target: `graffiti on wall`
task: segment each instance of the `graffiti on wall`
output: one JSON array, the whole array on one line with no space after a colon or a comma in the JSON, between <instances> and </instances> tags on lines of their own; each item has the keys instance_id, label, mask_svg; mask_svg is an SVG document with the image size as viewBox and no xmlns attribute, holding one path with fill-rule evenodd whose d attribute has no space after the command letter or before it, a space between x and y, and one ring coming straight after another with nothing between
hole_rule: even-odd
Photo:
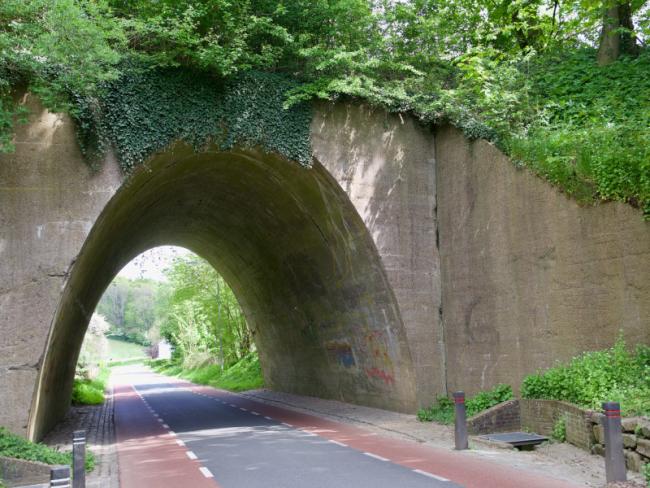
<instances>
[{"instance_id":1,"label":"graffiti on wall","mask_svg":"<svg viewBox=\"0 0 650 488\"><path fill-rule=\"evenodd\" d=\"M382 330L367 331L364 337L364 342L365 356L371 360L372 365L365 368L365 373L370 378L382 380L387 385L395 383L395 378L393 373L394 369L393 361L390 353L389 340L386 331Z\"/></svg>"},{"instance_id":2,"label":"graffiti on wall","mask_svg":"<svg viewBox=\"0 0 650 488\"><path fill-rule=\"evenodd\" d=\"M351 346L347 343L343 342L334 341L326 343L326 348L328 356L332 362L334 362L346 368L352 367L356 364Z\"/></svg>"}]
</instances>

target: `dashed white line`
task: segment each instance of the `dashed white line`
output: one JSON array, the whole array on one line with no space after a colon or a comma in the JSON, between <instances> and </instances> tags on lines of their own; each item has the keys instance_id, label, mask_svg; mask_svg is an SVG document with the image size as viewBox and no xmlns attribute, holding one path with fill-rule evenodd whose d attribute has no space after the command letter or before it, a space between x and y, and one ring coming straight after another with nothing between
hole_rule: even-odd
<instances>
[{"instance_id":1,"label":"dashed white line","mask_svg":"<svg viewBox=\"0 0 650 488\"><path fill-rule=\"evenodd\" d=\"M196 460L197 458L196 454L191 451L186 451L186 454L188 458L192 460Z\"/></svg>"},{"instance_id":2,"label":"dashed white line","mask_svg":"<svg viewBox=\"0 0 650 488\"><path fill-rule=\"evenodd\" d=\"M169 429L169 426L167 424L163 423L162 426L163 428L168 429Z\"/></svg>"},{"instance_id":3,"label":"dashed white line","mask_svg":"<svg viewBox=\"0 0 650 488\"><path fill-rule=\"evenodd\" d=\"M329 442L337 445L343 447L348 447L347 445L338 441L334 440L329 440Z\"/></svg>"},{"instance_id":4,"label":"dashed white line","mask_svg":"<svg viewBox=\"0 0 650 488\"><path fill-rule=\"evenodd\" d=\"M258 416L260 415L258 412L252 411L251 410L251 414Z\"/></svg>"},{"instance_id":5,"label":"dashed white line","mask_svg":"<svg viewBox=\"0 0 650 488\"><path fill-rule=\"evenodd\" d=\"M229 404L231 407L236 408L236 405L234 404Z\"/></svg>"},{"instance_id":6,"label":"dashed white line","mask_svg":"<svg viewBox=\"0 0 650 488\"><path fill-rule=\"evenodd\" d=\"M284 425L288 427L293 427L293 425L285 422L282 422L282 425Z\"/></svg>"},{"instance_id":7,"label":"dashed white line","mask_svg":"<svg viewBox=\"0 0 650 488\"><path fill-rule=\"evenodd\" d=\"M241 411L245 411L246 413L247 409L246 408L240 407L239 407Z\"/></svg>"},{"instance_id":8,"label":"dashed white line","mask_svg":"<svg viewBox=\"0 0 650 488\"><path fill-rule=\"evenodd\" d=\"M263 417L268 420L273 420L271 417L267 416Z\"/></svg>"},{"instance_id":9,"label":"dashed white line","mask_svg":"<svg viewBox=\"0 0 650 488\"><path fill-rule=\"evenodd\" d=\"M176 436L175 432L170 430L169 432L168 430L168 434L172 436Z\"/></svg>"},{"instance_id":10,"label":"dashed white line","mask_svg":"<svg viewBox=\"0 0 650 488\"><path fill-rule=\"evenodd\" d=\"M163 423L163 420L161 418L157 418L156 420L161 423Z\"/></svg>"},{"instance_id":11,"label":"dashed white line","mask_svg":"<svg viewBox=\"0 0 650 488\"><path fill-rule=\"evenodd\" d=\"M413 469L414 472L419 474L425 476L438 480L438 481L449 482L449 480L443 477L438 476L434 474L418 469Z\"/></svg>"},{"instance_id":12,"label":"dashed white line","mask_svg":"<svg viewBox=\"0 0 650 488\"><path fill-rule=\"evenodd\" d=\"M363 454L370 457L386 462L390 460L386 458L385 458L369 452L364 452Z\"/></svg>"},{"instance_id":13,"label":"dashed white line","mask_svg":"<svg viewBox=\"0 0 650 488\"><path fill-rule=\"evenodd\" d=\"M182 447L186 445L185 444L182 440L178 439L176 439L176 443L180 446Z\"/></svg>"},{"instance_id":14,"label":"dashed white line","mask_svg":"<svg viewBox=\"0 0 650 488\"><path fill-rule=\"evenodd\" d=\"M213 475L208 468L204 467L200 467L199 469L204 476L204 477L209 478L213 478Z\"/></svg>"}]
</instances>

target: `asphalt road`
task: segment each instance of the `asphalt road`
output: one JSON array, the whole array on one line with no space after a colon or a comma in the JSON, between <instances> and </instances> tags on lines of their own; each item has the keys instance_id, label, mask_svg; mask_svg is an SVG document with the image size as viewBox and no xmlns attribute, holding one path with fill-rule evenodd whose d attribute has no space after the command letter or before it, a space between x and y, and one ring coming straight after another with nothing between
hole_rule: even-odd
<instances>
[{"instance_id":1,"label":"asphalt road","mask_svg":"<svg viewBox=\"0 0 650 488\"><path fill-rule=\"evenodd\" d=\"M346 487L370 488L397 487L409 488L456 487L461 485L436 479L434 473L418 472L370 453L364 453L315 434L291 427L253 410L228 403L226 399L199 394L170 383L164 384L135 384L135 389L161 419L185 446L213 476L218 485L227 488L243 487L252 488L285 487L335 488Z\"/></svg>"},{"instance_id":2,"label":"asphalt road","mask_svg":"<svg viewBox=\"0 0 650 488\"><path fill-rule=\"evenodd\" d=\"M428 447L414 442L384 437L353 426L253 401L236 394L166 378L140 367L126 367L115 371L112 379L115 386L115 414L121 488L155 488L258 488L291 488L298 487L321 488L378 488L389 487L412 488L426 487L451 488L575 488L571 484L478 459L464 452Z\"/></svg>"}]
</instances>

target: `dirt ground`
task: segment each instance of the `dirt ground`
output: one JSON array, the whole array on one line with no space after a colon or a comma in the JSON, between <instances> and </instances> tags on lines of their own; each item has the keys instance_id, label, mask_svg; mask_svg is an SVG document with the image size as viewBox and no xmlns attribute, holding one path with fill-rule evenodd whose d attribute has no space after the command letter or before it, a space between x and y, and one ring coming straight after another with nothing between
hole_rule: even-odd
<instances>
[{"instance_id":1,"label":"dirt ground","mask_svg":"<svg viewBox=\"0 0 650 488\"><path fill-rule=\"evenodd\" d=\"M410 439L439 448L453 449L453 428L435 423L421 423L413 415L403 414L330 400L307 397L261 389L241 393L256 400L285 407L362 427L369 430L384 435ZM475 437L470 439L470 451L468 455L475 456L498 463L576 483L589 487L603 488L605 484L605 474L604 459L600 456L590 454L567 443L546 443L531 451L519 451L515 449L506 449L499 445ZM628 479L631 483L608 486L618 488L643 488L645 485L640 474L628 471Z\"/></svg>"}]
</instances>

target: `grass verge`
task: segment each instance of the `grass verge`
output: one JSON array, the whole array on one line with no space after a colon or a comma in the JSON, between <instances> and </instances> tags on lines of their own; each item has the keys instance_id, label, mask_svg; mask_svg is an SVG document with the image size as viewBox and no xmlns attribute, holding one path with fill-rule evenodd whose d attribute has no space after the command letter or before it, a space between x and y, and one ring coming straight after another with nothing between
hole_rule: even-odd
<instances>
[{"instance_id":1,"label":"grass verge","mask_svg":"<svg viewBox=\"0 0 650 488\"><path fill-rule=\"evenodd\" d=\"M71 400L74 405L96 405L104 403L104 394L110 373L110 369L106 367L102 367L97 377L93 379L75 378L73 388Z\"/></svg>"},{"instance_id":2,"label":"grass verge","mask_svg":"<svg viewBox=\"0 0 650 488\"><path fill-rule=\"evenodd\" d=\"M213 364L185 370L178 361L168 360L149 361L148 363L156 372L170 376L182 377L194 383L206 385L233 391L244 391L263 387L263 379L259 359L256 353L251 353L222 372L219 365Z\"/></svg>"},{"instance_id":3,"label":"grass verge","mask_svg":"<svg viewBox=\"0 0 650 488\"><path fill-rule=\"evenodd\" d=\"M14 458L45 463L50 465L63 464L72 465L72 456L70 452L61 452L40 443L33 443L17 435L10 433L5 427L0 427L0 456L4 456ZM86 460L86 471L91 472L95 466L95 458L92 452L87 451Z\"/></svg>"}]
</instances>

